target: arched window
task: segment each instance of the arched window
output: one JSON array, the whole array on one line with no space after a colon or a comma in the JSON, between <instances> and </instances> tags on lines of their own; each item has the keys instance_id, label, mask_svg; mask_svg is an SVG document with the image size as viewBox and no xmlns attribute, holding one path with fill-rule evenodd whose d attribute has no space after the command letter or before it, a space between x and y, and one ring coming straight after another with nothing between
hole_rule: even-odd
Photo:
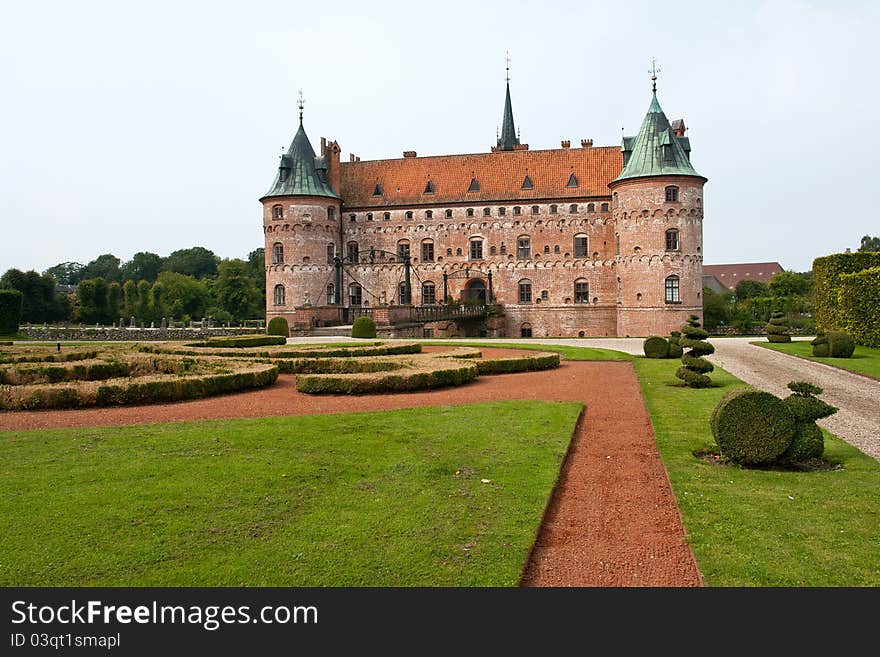
<instances>
[{"instance_id":1,"label":"arched window","mask_svg":"<svg viewBox=\"0 0 880 657\"><path fill-rule=\"evenodd\" d=\"M589 285L586 279L579 278L574 281L574 302L585 304L589 303Z\"/></svg>"},{"instance_id":2,"label":"arched window","mask_svg":"<svg viewBox=\"0 0 880 657\"><path fill-rule=\"evenodd\" d=\"M542 301L547 301L549 298L549 292L546 290L542 290L541 293L540 297Z\"/></svg>"},{"instance_id":3,"label":"arched window","mask_svg":"<svg viewBox=\"0 0 880 657\"><path fill-rule=\"evenodd\" d=\"M491 216L491 208L487 207L483 209L483 216Z\"/></svg>"},{"instance_id":4,"label":"arched window","mask_svg":"<svg viewBox=\"0 0 880 657\"><path fill-rule=\"evenodd\" d=\"M424 262L430 262L434 261L434 244L432 240L428 239L422 241L421 248L421 260Z\"/></svg>"},{"instance_id":5,"label":"arched window","mask_svg":"<svg viewBox=\"0 0 880 657\"><path fill-rule=\"evenodd\" d=\"M413 220L413 212L411 211L407 211L405 214L405 219L408 220Z\"/></svg>"},{"instance_id":6,"label":"arched window","mask_svg":"<svg viewBox=\"0 0 880 657\"><path fill-rule=\"evenodd\" d=\"M283 246L281 242L273 244L272 255L272 264L279 264L283 263Z\"/></svg>"},{"instance_id":7,"label":"arched window","mask_svg":"<svg viewBox=\"0 0 880 657\"><path fill-rule=\"evenodd\" d=\"M521 325L521 337L532 337L532 327L530 323L526 322Z\"/></svg>"},{"instance_id":8,"label":"arched window","mask_svg":"<svg viewBox=\"0 0 880 657\"><path fill-rule=\"evenodd\" d=\"M335 305L335 288L333 284L328 284L326 291L327 305Z\"/></svg>"},{"instance_id":9,"label":"arched window","mask_svg":"<svg viewBox=\"0 0 880 657\"><path fill-rule=\"evenodd\" d=\"M680 278L676 275L671 275L665 279L665 303L680 303Z\"/></svg>"},{"instance_id":10,"label":"arched window","mask_svg":"<svg viewBox=\"0 0 880 657\"><path fill-rule=\"evenodd\" d=\"M519 304L528 304L532 302L532 285L530 280L526 279L519 280L518 289L518 300Z\"/></svg>"},{"instance_id":11,"label":"arched window","mask_svg":"<svg viewBox=\"0 0 880 657\"><path fill-rule=\"evenodd\" d=\"M535 205L533 206L531 206L531 214L536 215L538 215L540 210L539 207L540 206Z\"/></svg>"},{"instance_id":12,"label":"arched window","mask_svg":"<svg viewBox=\"0 0 880 657\"><path fill-rule=\"evenodd\" d=\"M569 212L573 214L578 212L578 205L576 204L571 204L569 208Z\"/></svg>"},{"instance_id":13,"label":"arched window","mask_svg":"<svg viewBox=\"0 0 880 657\"><path fill-rule=\"evenodd\" d=\"M348 242L347 247L347 260L352 263L355 263L359 261L359 248L357 242Z\"/></svg>"},{"instance_id":14,"label":"arched window","mask_svg":"<svg viewBox=\"0 0 880 657\"><path fill-rule=\"evenodd\" d=\"M616 192L614 192L612 202L614 207L616 208L618 205L618 193Z\"/></svg>"},{"instance_id":15,"label":"arched window","mask_svg":"<svg viewBox=\"0 0 880 657\"><path fill-rule=\"evenodd\" d=\"M407 305L411 304L411 300L410 295L407 294L406 282L400 282L398 285L398 301L399 305Z\"/></svg>"},{"instance_id":16,"label":"arched window","mask_svg":"<svg viewBox=\"0 0 880 657\"><path fill-rule=\"evenodd\" d=\"M517 240L517 260L528 260L531 256L530 238L527 236L520 236Z\"/></svg>"},{"instance_id":17,"label":"arched window","mask_svg":"<svg viewBox=\"0 0 880 657\"><path fill-rule=\"evenodd\" d=\"M452 248L448 248L447 247L446 252L447 257L452 256L453 253Z\"/></svg>"},{"instance_id":18,"label":"arched window","mask_svg":"<svg viewBox=\"0 0 880 657\"><path fill-rule=\"evenodd\" d=\"M283 207L280 205L275 205L272 209L272 215L273 219L283 219Z\"/></svg>"},{"instance_id":19,"label":"arched window","mask_svg":"<svg viewBox=\"0 0 880 657\"><path fill-rule=\"evenodd\" d=\"M594 213L595 211L595 203L589 203L587 206L587 212L590 213Z\"/></svg>"},{"instance_id":20,"label":"arched window","mask_svg":"<svg viewBox=\"0 0 880 657\"><path fill-rule=\"evenodd\" d=\"M273 301L274 305L285 305L285 289L283 285L279 284L274 287Z\"/></svg>"},{"instance_id":21,"label":"arched window","mask_svg":"<svg viewBox=\"0 0 880 657\"><path fill-rule=\"evenodd\" d=\"M513 214L516 216L520 216L521 214L521 207L519 206L514 206L513 209Z\"/></svg>"},{"instance_id":22,"label":"arched window","mask_svg":"<svg viewBox=\"0 0 880 657\"><path fill-rule=\"evenodd\" d=\"M545 245L544 249L544 253L550 253L550 245Z\"/></svg>"},{"instance_id":23,"label":"arched window","mask_svg":"<svg viewBox=\"0 0 880 657\"><path fill-rule=\"evenodd\" d=\"M446 208L445 213L446 218L452 218L453 214L453 212L451 209L447 209Z\"/></svg>"},{"instance_id":24,"label":"arched window","mask_svg":"<svg viewBox=\"0 0 880 657\"><path fill-rule=\"evenodd\" d=\"M366 220L369 221L373 221L373 212L372 214L371 212L366 214Z\"/></svg>"},{"instance_id":25,"label":"arched window","mask_svg":"<svg viewBox=\"0 0 880 657\"><path fill-rule=\"evenodd\" d=\"M402 261L410 256L410 242L407 240L400 240L397 244L397 254L398 258Z\"/></svg>"},{"instance_id":26,"label":"arched window","mask_svg":"<svg viewBox=\"0 0 880 657\"><path fill-rule=\"evenodd\" d=\"M504 207L499 207L498 210L498 215L501 216L505 216L506 214L506 208Z\"/></svg>"},{"instance_id":27,"label":"arched window","mask_svg":"<svg viewBox=\"0 0 880 657\"><path fill-rule=\"evenodd\" d=\"M500 247L500 254L502 255L506 255L507 252L506 245L502 243Z\"/></svg>"},{"instance_id":28,"label":"arched window","mask_svg":"<svg viewBox=\"0 0 880 657\"><path fill-rule=\"evenodd\" d=\"M554 204L550 206L549 212L552 216L553 215L557 214L558 210L558 206Z\"/></svg>"},{"instance_id":29,"label":"arched window","mask_svg":"<svg viewBox=\"0 0 880 657\"><path fill-rule=\"evenodd\" d=\"M456 248L456 256L462 256L462 251L461 247L457 247L459 248Z\"/></svg>"},{"instance_id":30,"label":"arched window","mask_svg":"<svg viewBox=\"0 0 880 657\"><path fill-rule=\"evenodd\" d=\"M362 306L362 290L361 286L357 283L351 283L349 286L349 306Z\"/></svg>"},{"instance_id":31,"label":"arched window","mask_svg":"<svg viewBox=\"0 0 880 657\"><path fill-rule=\"evenodd\" d=\"M474 215L474 209L472 208L468 208L466 211L466 216L469 217L473 217Z\"/></svg>"},{"instance_id":32,"label":"arched window","mask_svg":"<svg viewBox=\"0 0 880 657\"><path fill-rule=\"evenodd\" d=\"M334 264L335 254L335 244L331 243L327 245L327 264Z\"/></svg>"},{"instance_id":33,"label":"arched window","mask_svg":"<svg viewBox=\"0 0 880 657\"><path fill-rule=\"evenodd\" d=\"M428 281L422 283L422 305L432 305L436 304L436 289L433 282Z\"/></svg>"},{"instance_id":34,"label":"arched window","mask_svg":"<svg viewBox=\"0 0 880 657\"><path fill-rule=\"evenodd\" d=\"M474 260L479 260L483 259L483 242L482 238L471 238L469 241L469 259Z\"/></svg>"},{"instance_id":35,"label":"arched window","mask_svg":"<svg viewBox=\"0 0 880 657\"><path fill-rule=\"evenodd\" d=\"M573 253L575 258L586 258L588 255L588 237L584 234L578 234L574 236Z\"/></svg>"},{"instance_id":36,"label":"arched window","mask_svg":"<svg viewBox=\"0 0 880 657\"><path fill-rule=\"evenodd\" d=\"M676 229L670 229L665 232L665 245L666 251L675 251L679 250L679 231Z\"/></svg>"},{"instance_id":37,"label":"arched window","mask_svg":"<svg viewBox=\"0 0 880 657\"><path fill-rule=\"evenodd\" d=\"M383 216L383 220L385 221L389 221L391 218L391 213L389 212L384 212Z\"/></svg>"},{"instance_id":38,"label":"arched window","mask_svg":"<svg viewBox=\"0 0 880 657\"><path fill-rule=\"evenodd\" d=\"M606 202L601 204L600 209L601 212L608 212L609 210L609 204Z\"/></svg>"},{"instance_id":39,"label":"arched window","mask_svg":"<svg viewBox=\"0 0 880 657\"><path fill-rule=\"evenodd\" d=\"M495 256L497 252L496 246L492 245L494 246L490 246L490 256Z\"/></svg>"},{"instance_id":40,"label":"arched window","mask_svg":"<svg viewBox=\"0 0 880 657\"><path fill-rule=\"evenodd\" d=\"M425 218L428 219L432 219L433 217L433 211L431 210L427 210L425 213Z\"/></svg>"},{"instance_id":41,"label":"arched window","mask_svg":"<svg viewBox=\"0 0 880 657\"><path fill-rule=\"evenodd\" d=\"M666 202L679 202L679 188L676 186L667 186L665 189L665 198Z\"/></svg>"}]
</instances>

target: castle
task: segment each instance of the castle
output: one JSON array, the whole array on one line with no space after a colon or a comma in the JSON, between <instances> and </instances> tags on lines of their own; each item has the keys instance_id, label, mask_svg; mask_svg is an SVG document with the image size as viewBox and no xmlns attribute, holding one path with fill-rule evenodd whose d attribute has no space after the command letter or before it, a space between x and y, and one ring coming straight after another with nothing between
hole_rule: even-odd
<instances>
[{"instance_id":1,"label":"castle","mask_svg":"<svg viewBox=\"0 0 880 657\"><path fill-rule=\"evenodd\" d=\"M375 314L378 324L402 310L461 307L461 301L497 303L503 312L494 334L512 336L625 336L664 335L679 327L690 314L702 315L702 260L703 178L690 163L691 148L682 119L670 123L659 105L654 75L653 96L637 136L624 138L621 147L595 147L589 139L574 148L565 140L559 149L529 150L515 130L508 78L501 131L489 153L420 157L411 150L396 159L340 162L339 143L322 138L317 157L303 127L301 101L299 130L280 161L272 187L262 198L266 261L267 319L283 315L291 326L344 322L361 313ZM426 335L432 335L434 324L422 322ZM419 318L440 317L423 312Z\"/></svg>"}]
</instances>

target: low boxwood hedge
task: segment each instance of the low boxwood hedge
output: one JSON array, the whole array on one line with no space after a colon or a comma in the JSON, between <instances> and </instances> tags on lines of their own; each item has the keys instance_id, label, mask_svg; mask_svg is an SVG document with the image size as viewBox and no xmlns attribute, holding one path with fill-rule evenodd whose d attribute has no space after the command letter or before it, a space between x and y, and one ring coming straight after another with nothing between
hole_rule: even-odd
<instances>
[{"instance_id":1,"label":"low boxwood hedge","mask_svg":"<svg viewBox=\"0 0 880 657\"><path fill-rule=\"evenodd\" d=\"M207 347L230 348L239 348L256 347L274 345L282 345L286 344L286 337L274 335L246 335L244 336L222 337L209 338L203 341L188 344L185 346L192 347L203 348Z\"/></svg>"},{"instance_id":2,"label":"low boxwood hedge","mask_svg":"<svg viewBox=\"0 0 880 657\"><path fill-rule=\"evenodd\" d=\"M537 354L520 357L485 359L478 359L474 361L480 375L490 375L543 370L555 368L560 365L560 357L559 353L539 352Z\"/></svg>"},{"instance_id":3,"label":"low boxwood hedge","mask_svg":"<svg viewBox=\"0 0 880 657\"><path fill-rule=\"evenodd\" d=\"M392 373L352 374L301 374L296 376L296 386L298 391L313 394L366 394L404 392L460 385L473 381L478 375L476 363L471 362L438 358L420 368Z\"/></svg>"},{"instance_id":4,"label":"low boxwood hedge","mask_svg":"<svg viewBox=\"0 0 880 657\"><path fill-rule=\"evenodd\" d=\"M328 348L323 346L266 350L236 351L226 351L222 349L202 350L191 349L187 346L139 345L138 350L145 353L170 354L180 355L201 356L207 355L214 356L280 359L315 358L349 358L411 354L421 353L422 347L419 343L381 343L360 347L348 347Z\"/></svg>"}]
</instances>

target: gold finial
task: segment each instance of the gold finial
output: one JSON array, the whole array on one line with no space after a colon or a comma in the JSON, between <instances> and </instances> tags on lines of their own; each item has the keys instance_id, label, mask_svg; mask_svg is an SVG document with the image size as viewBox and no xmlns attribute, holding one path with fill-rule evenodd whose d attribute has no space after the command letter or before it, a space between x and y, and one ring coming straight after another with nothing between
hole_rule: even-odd
<instances>
[{"instance_id":1,"label":"gold finial","mask_svg":"<svg viewBox=\"0 0 880 657\"><path fill-rule=\"evenodd\" d=\"M303 118L303 109L305 102L303 96L302 88L298 90L298 100L297 105L299 109L299 118L300 124L302 124Z\"/></svg>"},{"instance_id":2,"label":"gold finial","mask_svg":"<svg viewBox=\"0 0 880 657\"><path fill-rule=\"evenodd\" d=\"M510 80L509 73L511 59L509 55L509 51L510 50L506 51L505 59L506 65L506 81L508 84Z\"/></svg>"},{"instance_id":3,"label":"gold finial","mask_svg":"<svg viewBox=\"0 0 880 657\"><path fill-rule=\"evenodd\" d=\"M661 72L661 69L657 67L656 58L652 57L652 68L650 69L652 84L652 89L653 93L656 93L657 87L656 83L657 79L657 73Z\"/></svg>"}]
</instances>

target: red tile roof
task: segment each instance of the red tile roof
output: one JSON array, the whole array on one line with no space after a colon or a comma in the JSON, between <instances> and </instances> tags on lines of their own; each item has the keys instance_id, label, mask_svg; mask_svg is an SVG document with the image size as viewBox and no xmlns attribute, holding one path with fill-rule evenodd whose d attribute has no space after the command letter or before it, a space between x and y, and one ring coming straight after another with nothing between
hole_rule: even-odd
<instances>
[{"instance_id":1,"label":"red tile roof","mask_svg":"<svg viewBox=\"0 0 880 657\"><path fill-rule=\"evenodd\" d=\"M622 154L619 147L589 147L583 148L529 151L523 150L478 154L438 156L341 163L341 178L340 193L346 206L350 208L502 201L525 201L533 199L562 199L611 196L607 186L622 170ZM479 182L479 192L467 192L473 176ZM534 188L527 190L521 189L526 174L530 177ZM578 187L567 187L572 172L578 180ZM373 196L377 182L382 185L384 196ZM423 194L430 179L436 191L432 194Z\"/></svg>"},{"instance_id":2,"label":"red tile roof","mask_svg":"<svg viewBox=\"0 0 880 657\"><path fill-rule=\"evenodd\" d=\"M731 290L735 290L737 284L743 280L753 280L767 283L773 275L784 271L779 262L768 262L764 263L753 263L710 265L702 265L703 276L713 276L721 283Z\"/></svg>"}]
</instances>

